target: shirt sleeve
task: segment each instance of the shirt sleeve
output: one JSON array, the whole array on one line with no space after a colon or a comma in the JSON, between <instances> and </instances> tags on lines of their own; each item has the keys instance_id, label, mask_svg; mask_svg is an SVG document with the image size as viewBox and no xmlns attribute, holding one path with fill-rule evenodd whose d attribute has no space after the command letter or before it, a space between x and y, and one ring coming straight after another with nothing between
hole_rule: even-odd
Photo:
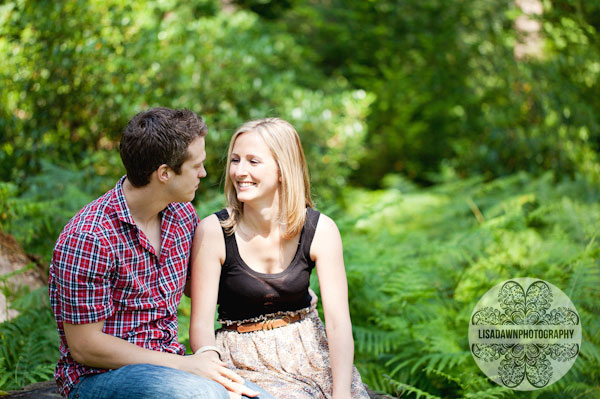
<instances>
[{"instance_id":1,"label":"shirt sleeve","mask_svg":"<svg viewBox=\"0 0 600 399\"><path fill-rule=\"evenodd\" d=\"M81 324L92 323L106 319L114 312L112 297L111 276L112 269L110 260L106 250L95 236L89 233L78 233L67 236L56 245L52 261L55 274L57 293L57 298L63 322L71 324Z\"/></svg>"},{"instance_id":2,"label":"shirt sleeve","mask_svg":"<svg viewBox=\"0 0 600 399\"><path fill-rule=\"evenodd\" d=\"M191 242L193 242L194 234L195 236L195 231L199 223L200 219L195 208L190 203L189 206L188 211L191 215L191 221L190 225L191 231ZM190 256L188 261L186 279L189 281L191 278L191 256Z\"/></svg>"}]
</instances>

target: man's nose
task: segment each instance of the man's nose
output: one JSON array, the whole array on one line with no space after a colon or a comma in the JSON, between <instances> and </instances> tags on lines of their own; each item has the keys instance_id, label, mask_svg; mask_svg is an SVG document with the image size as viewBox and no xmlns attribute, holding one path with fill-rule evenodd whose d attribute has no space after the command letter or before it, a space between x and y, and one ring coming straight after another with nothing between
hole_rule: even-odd
<instances>
[{"instance_id":1,"label":"man's nose","mask_svg":"<svg viewBox=\"0 0 600 399\"><path fill-rule=\"evenodd\" d=\"M202 167L198 175L199 178L203 178L207 176L207 173L205 167Z\"/></svg>"}]
</instances>

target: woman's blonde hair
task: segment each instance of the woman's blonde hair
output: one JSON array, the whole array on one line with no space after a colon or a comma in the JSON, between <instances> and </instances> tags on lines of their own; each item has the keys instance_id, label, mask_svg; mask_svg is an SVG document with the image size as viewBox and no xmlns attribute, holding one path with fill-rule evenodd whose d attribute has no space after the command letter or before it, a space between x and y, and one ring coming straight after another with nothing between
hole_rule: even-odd
<instances>
[{"instance_id":1,"label":"woman's blonde hair","mask_svg":"<svg viewBox=\"0 0 600 399\"><path fill-rule=\"evenodd\" d=\"M303 150L298 133L290 123L278 118L266 118L247 122L237 129L231 138L228 150L225 180L225 194L228 207L232 210L228 218L221 223L229 235L233 233L239 220L243 213L243 204L238 200L235 186L229 174L233 149L236 140L241 134L249 132L256 132L264 141L269 149L278 167L281 180L280 203L280 211L279 216L280 222L286 224L286 230L283 236L289 238L293 237L301 231L305 221L305 206L313 207L310 191L310 184L308 170Z\"/></svg>"}]
</instances>

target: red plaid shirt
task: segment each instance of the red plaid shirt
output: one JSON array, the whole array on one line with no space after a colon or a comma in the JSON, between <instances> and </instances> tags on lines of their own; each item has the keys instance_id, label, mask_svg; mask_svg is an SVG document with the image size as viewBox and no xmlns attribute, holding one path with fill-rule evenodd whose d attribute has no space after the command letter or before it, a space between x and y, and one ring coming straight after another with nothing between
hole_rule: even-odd
<instances>
[{"instance_id":1,"label":"red plaid shirt","mask_svg":"<svg viewBox=\"0 0 600 399\"><path fill-rule=\"evenodd\" d=\"M50 267L49 288L50 301L54 312L60 337L60 357L55 370L55 378L63 395L67 396L72 387L82 375L106 372L106 370L84 366L73 360L65 339L63 323L76 324L92 323L104 320L104 332L148 349L179 354L184 354L185 348L177 339L177 310L186 280L193 235L198 222L197 214L191 203L171 203L161 213L161 253L158 257L146 236L136 227L122 192L123 176L114 188L82 209L66 226L57 240Z\"/></svg>"}]
</instances>

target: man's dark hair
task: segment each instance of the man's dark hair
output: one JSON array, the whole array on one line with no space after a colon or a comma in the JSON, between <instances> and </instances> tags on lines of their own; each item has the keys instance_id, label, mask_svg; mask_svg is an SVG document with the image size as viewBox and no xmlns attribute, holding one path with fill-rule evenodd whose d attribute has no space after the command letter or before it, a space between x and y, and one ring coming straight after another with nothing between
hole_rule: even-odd
<instances>
[{"instance_id":1,"label":"man's dark hair","mask_svg":"<svg viewBox=\"0 0 600 399\"><path fill-rule=\"evenodd\" d=\"M133 186L142 187L149 183L151 174L162 164L168 165L176 174L180 173L182 164L186 161L189 155L187 149L190 143L197 137L204 137L208 131L203 119L188 109L176 110L163 107L157 107L138 113L128 124L123 133L120 143L120 154L127 173L127 177Z\"/></svg>"}]
</instances>

